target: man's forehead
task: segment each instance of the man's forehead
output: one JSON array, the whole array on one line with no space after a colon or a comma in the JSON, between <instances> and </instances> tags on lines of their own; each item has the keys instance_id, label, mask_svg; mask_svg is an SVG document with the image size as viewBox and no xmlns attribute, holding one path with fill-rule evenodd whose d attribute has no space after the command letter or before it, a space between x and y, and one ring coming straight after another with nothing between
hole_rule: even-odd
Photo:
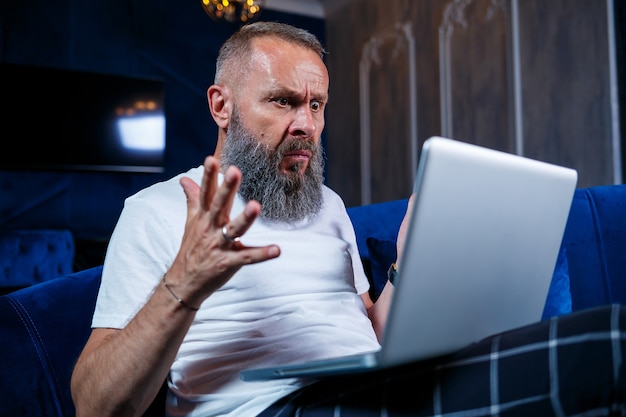
<instances>
[{"instance_id":1,"label":"man's forehead","mask_svg":"<svg viewBox=\"0 0 626 417\"><path fill-rule=\"evenodd\" d=\"M277 37L270 36L266 36L252 40L252 50L253 56L256 55L264 56L270 59L275 59L293 56L323 64L321 57L313 50L297 43L288 41Z\"/></svg>"},{"instance_id":2,"label":"man's forehead","mask_svg":"<svg viewBox=\"0 0 626 417\"><path fill-rule=\"evenodd\" d=\"M319 56L313 51L302 46L281 40L281 44L269 42L259 42L259 47L253 55L251 61L252 67L248 69L263 75L266 86L273 90L279 90L284 93L290 91L296 94L301 94L304 90L313 92L317 95L327 95L328 85L328 74L325 65Z\"/></svg>"}]
</instances>

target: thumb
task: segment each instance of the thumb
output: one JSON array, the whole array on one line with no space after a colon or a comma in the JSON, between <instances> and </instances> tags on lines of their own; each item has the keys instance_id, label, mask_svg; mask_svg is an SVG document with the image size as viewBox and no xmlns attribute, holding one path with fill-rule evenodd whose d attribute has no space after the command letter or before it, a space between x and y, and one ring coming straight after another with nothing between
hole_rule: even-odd
<instances>
[{"instance_id":1,"label":"thumb","mask_svg":"<svg viewBox=\"0 0 626 417\"><path fill-rule=\"evenodd\" d=\"M182 187L186 197L187 207L187 219L194 215L199 211L200 205L200 201L199 197L200 193L200 189L199 185L194 182L191 178L187 177L182 177L179 182Z\"/></svg>"}]
</instances>

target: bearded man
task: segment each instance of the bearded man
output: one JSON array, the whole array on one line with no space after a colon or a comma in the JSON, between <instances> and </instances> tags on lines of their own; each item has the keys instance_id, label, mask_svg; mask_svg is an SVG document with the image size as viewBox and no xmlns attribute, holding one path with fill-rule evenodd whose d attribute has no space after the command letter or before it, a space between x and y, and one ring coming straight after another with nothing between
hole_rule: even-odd
<instances>
[{"instance_id":1,"label":"bearded man","mask_svg":"<svg viewBox=\"0 0 626 417\"><path fill-rule=\"evenodd\" d=\"M305 382L292 379L254 383L241 382L239 372L245 368L370 351L379 348L377 333L368 313L374 311L351 223L341 198L323 184L324 156L320 142L329 83L320 42L308 32L281 24L261 23L244 27L223 46L218 57L214 84L207 89L208 107L218 127L218 141L214 154L206 158L204 165L147 188L128 198L109 242L91 335L72 377L78 415L133 415L149 405L164 380L168 379L168 413L172 415L233 416L255 416L272 403L302 386Z\"/></svg>"},{"instance_id":2,"label":"bearded man","mask_svg":"<svg viewBox=\"0 0 626 417\"><path fill-rule=\"evenodd\" d=\"M500 376L490 365L458 367L482 358L491 358L489 340L465 352L453 363L441 357L435 366L404 367L390 374L361 376L312 384L309 380L287 379L243 383L239 375L243 369L334 357L378 349L394 287L389 281L374 304L371 300L353 229L342 199L323 183L323 153L320 143L329 83L320 42L306 31L278 23L260 22L244 26L224 44L218 57L214 84L207 89L208 108L219 129L216 150L201 166L143 190L128 198L109 242L90 337L73 371L71 388L77 416L141 416L167 380L166 416L301 416L304 409L323 416L404 415L443 415L447 409L469 417L513 410L517 415L608 415L608 411L625 413L623 397L623 370L602 366L615 355L597 353L618 349L618 341L606 335L625 334L626 310L615 307L561 320L567 329L598 331L600 323L621 323L596 338L575 337L579 342L556 360L570 369L586 371L583 378L571 377L540 355L520 358L528 371ZM541 346L557 346L543 324L503 335L500 344L517 346L521 352ZM568 392L568 398L584 398L570 414L564 414L559 393ZM398 249L402 248L407 218L398 233ZM594 358L581 365L579 357ZM557 387L544 383L557 380ZM549 349L551 360L558 355Z\"/></svg>"}]
</instances>

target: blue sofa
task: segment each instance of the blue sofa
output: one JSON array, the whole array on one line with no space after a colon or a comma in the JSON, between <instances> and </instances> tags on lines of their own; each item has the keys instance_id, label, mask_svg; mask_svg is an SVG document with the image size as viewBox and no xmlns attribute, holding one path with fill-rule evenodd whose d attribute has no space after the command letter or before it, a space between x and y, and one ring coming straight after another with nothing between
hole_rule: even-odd
<instances>
[{"instance_id":1,"label":"blue sofa","mask_svg":"<svg viewBox=\"0 0 626 417\"><path fill-rule=\"evenodd\" d=\"M30 229L26 230L0 230L0 295L68 274L74 271L75 244L72 232L66 229Z\"/></svg>"},{"instance_id":2,"label":"blue sofa","mask_svg":"<svg viewBox=\"0 0 626 417\"><path fill-rule=\"evenodd\" d=\"M0 391L2 395L0 416L59 417L75 416L69 389L69 382L73 365L89 335L91 317L103 267L97 266L25 288L0 297ZM610 303L626 303L626 185L607 185L576 190L546 306L544 317ZM360 251L367 270L372 276L374 297L385 278L385 270L395 256L395 238L407 204L406 199L350 208L349 214L355 226ZM163 401L162 392L145 416L163 416Z\"/></svg>"}]
</instances>

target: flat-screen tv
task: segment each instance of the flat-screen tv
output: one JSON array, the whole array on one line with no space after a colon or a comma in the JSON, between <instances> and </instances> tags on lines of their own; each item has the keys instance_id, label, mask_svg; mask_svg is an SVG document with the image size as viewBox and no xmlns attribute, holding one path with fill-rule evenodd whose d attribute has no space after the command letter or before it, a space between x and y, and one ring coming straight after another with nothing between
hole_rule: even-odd
<instances>
[{"instance_id":1,"label":"flat-screen tv","mask_svg":"<svg viewBox=\"0 0 626 417\"><path fill-rule=\"evenodd\" d=\"M58 170L81 171L164 172L166 146L164 102L164 83L162 79L125 76L73 70L0 63L0 101L3 105L3 116L0 124L2 132L0 155L0 170Z\"/></svg>"}]
</instances>

